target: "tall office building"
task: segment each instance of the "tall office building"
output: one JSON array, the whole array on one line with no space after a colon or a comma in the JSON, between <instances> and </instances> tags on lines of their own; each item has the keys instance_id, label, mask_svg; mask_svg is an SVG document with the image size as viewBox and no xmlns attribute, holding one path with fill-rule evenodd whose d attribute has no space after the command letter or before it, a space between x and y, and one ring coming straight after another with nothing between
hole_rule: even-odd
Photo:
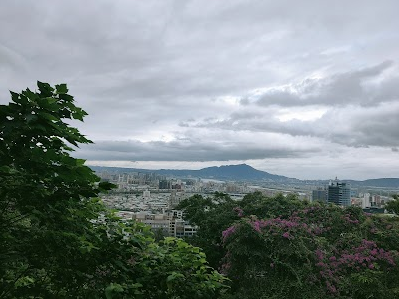
<instances>
[{"instance_id":1,"label":"tall office building","mask_svg":"<svg viewBox=\"0 0 399 299\"><path fill-rule=\"evenodd\" d=\"M324 188L319 188L316 190L312 190L312 201L316 201L325 202L323 203L327 202L327 190Z\"/></svg>"},{"instance_id":2,"label":"tall office building","mask_svg":"<svg viewBox=\"0 0 399 299\"><path fill-rule=\"evenodd\" d=\"M344 182L341 182L336 179L336 180L329 183L327 190L327 202L336 204L342 206L350 206L351 204L351 198L350 196L351 192L350 185Z\"/></svg>"},{"instance_id":3,"label":"tall office building","mask_svg":"<svg viewBox=\"0 0 399 299\"><path fill-rule=\"evenodd\" d=\"M159 189L170 189L170 181L164 180L160 180L159 183Z\"/></svg>"}]
</instances>

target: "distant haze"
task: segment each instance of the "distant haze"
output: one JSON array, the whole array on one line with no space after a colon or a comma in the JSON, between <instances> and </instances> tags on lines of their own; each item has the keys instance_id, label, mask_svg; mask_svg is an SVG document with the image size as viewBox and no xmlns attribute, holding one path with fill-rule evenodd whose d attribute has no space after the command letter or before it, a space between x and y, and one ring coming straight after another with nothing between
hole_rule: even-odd
<instances>
[{"instance_id":1,"label":"distant haze","mask_svg":"<svg viewBox=\"0 0 399 299\"><path fill-rule=\"evenodd\" d=\"M89 113L84 123L75 125L96 144L79 148L74 155L87 159L90 165L118 166L140 168L200 169L204 167L246 163L260 170L301 179L328 179L332 178L361 179L399 176L399 17L399 2L362 0L336 2L324 1L216 1L151 1L108 1L102 0L72 1L29 1L1 0L0 8L0 105L9 102L8 90L19 91L28 87L34 90L36 80L52 83L67 83L79 106Z\"/></svg>"}]
</instances>

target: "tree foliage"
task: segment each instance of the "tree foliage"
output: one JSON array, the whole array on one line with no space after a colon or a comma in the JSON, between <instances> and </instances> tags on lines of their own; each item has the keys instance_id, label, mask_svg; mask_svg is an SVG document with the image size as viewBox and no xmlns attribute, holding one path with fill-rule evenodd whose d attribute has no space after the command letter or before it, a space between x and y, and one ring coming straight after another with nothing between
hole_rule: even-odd
<instances>
[{"instance_id":1,"label":"tree foliage","mask_svg":"<svg viewBox=\"0 0 399 299\"><path fill-rule=\"evenodd\" d=\"M217 192L212 196L204 198L200 195L195 195L182 201L176 208L184 211L184 217L192 223L199 226L197 234L188 240L190 243L200 247L204 250L211 266L216 268L221 266L221 261L226 252L221 241L222 232L228 228L231 224L245 216L254 215L261 217L274 217L282 214L287 215L300 206L306 205L306 202L301 202L293 195L286 197L279 195L274 198L269 198L264 196L259 192L248 194L241 201L236 201L230 198L227 194Z\"/></svg>"},{"instance_id":2,"label":"tree foliage","mask_svg":"<svg viewBox=\"0 0 399 299\"><path fill-rule=\"evenodd\" d=\"M106 209L98 198L99 193L110 189L112 185L99 182L99 178L84 164L84 160L72 158L73 145L92 143L75 128L69 125L70 120L82 121L87 112L74 105L74 98L68 94L67 85L61 84L53 87L46 83L38 82L38 91L34 92L28 89L20 93L11 92L12 102L7 105L0 105L0 298L215 298L225 287L225 278L209 267L201 250L181 240L167 239L160 244L156 243L148 228L133 222L123 222Z\"/></svg>"},{"instance_id":3,"label":"tree foliage","mask_svg":"<svg viewBox=\"0 0 399 299\"><path fill-rule=\"evenodd\" d=\"M393 197L394 199L388 202L385 206L385 208L388 212L397 214L398 216L399 214L399 195L394 195Z\"/></svg>"},{"instance_id":4,"label":"tree foliage","mask_svg":"<svg viewBox=\"0 0 399 299\"><path fill-rule=\"evenodd\" d=\"M222 298L359 298L399 298L399 289L397 285L399 278L399 224L397 218L368 215L359 208L353 207L343 208L336 206L297 200L295 196L278 196L270 198L257 192L245 196L242 201L233 202L227 198L218 203L211 198L184 201L181 206L187 213L187 217L200 226L198 235L206 253L217 248L220 259L214 262L232 281L231 293ZM216 203L208 213L201 213L210 202ZM213 228L224 227L223 231L207 228L210 221ZM220 247L210 245L219 241Z\"/></svg>"},{"instance_id":5,"label":"tree foliage","mask_svg":"<svg viewBox=\"0 0 399 299\"><path fill-rule=\"evenodd\" d=\"M184 218L190 221L190 223L194 224L200 227L200 228L197 234L187 239L190 243L203 249L211 266L215 268L219 267L221 258L225 255L225 251L222 246L220 237L223 230L229 227L233 221L240 219L234 208L237 204L228 195L221 193L215 193L214 196L205 198L200 195L195 195L182 201L176 208L184 210Z\"/></svg>"}]
</instances>

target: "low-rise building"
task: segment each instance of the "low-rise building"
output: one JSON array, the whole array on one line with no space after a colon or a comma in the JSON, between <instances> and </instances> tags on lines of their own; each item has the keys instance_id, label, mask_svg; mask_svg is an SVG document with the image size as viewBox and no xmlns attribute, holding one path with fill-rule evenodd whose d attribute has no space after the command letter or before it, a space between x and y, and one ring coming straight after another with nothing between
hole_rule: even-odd
<instances>
[{"instance_id":1,"label":"low-rise building","mask_svg":"<svg viewBox=\"0 0 399 299\"><path fill-rule=\"evenodd\" d=\"M173 210L158 214L149 214L141 212L139 213L135 213L132 217L132 219L150 226L154 232L161 232L164 236L183 237L190 236L194 235L197 231L197 227L191 224L183 219L183 212L178 210Z\"/></svg>"}]
</instances>

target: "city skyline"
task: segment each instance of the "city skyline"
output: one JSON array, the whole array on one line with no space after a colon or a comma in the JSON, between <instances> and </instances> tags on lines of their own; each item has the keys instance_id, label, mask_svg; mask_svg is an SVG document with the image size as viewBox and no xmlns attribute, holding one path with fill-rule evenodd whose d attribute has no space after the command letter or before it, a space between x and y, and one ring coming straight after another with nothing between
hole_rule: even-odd
<instances>
[{"instance_id":1,"label":"city skyline","mask_svg":"<svg viewBox=\"0 0 399 299\"><path fill-rule=\"evenodd\" d=\"M90 114L83 124L74 124L96 144L81 147L74 155L87 159L89 165L97 165L157 169L200 169L205 167L246 163L259 170L300 179L328 179L336 176L346 179L366 179L398 176L399 162L399 58L399 21L396 15L399 5L396 1L350 1L338 6L318 1L281 1L277 2L235 1L159 1L131 2L87 1L84 6L79 2L27 1L22 4L6 0L0 4L0 76L0 104L9 103L8 90L19 92L27 87L35 89L36 80L52 83L67 83L71 94L75 96L76 103Z\"/></svg>"}]
</instances>

